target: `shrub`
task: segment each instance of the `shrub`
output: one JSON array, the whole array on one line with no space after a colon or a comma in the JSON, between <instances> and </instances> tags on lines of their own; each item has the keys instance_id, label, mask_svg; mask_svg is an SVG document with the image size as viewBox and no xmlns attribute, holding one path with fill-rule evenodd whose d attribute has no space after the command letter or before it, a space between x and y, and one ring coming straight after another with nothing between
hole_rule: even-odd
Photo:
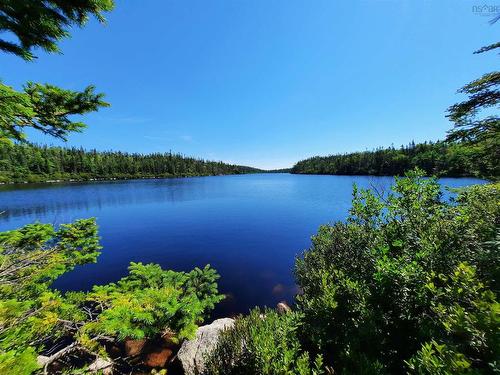
<instances>
[{"instance_id":1,"label":"shrub","mask_svg":"<svg viewBox=\"0 0 500 375\"><path fill-rule=\"evenodd\" d=\"M108 357L106 345L128 338L156 339L167 330L174 340L191 337L194 333L197 325L222 297L218 294L216 281L219 277L215 271L208 266L187 273L162 270L158 265L131 263L128 275L116 283L95 287L89 292L74 292L62 293L51 288L53 281L78 265L96 261L100 249L95 219L86 219L70 224L62 225L56 230L52 225L35 223L13 231L0 233L0 373L19 374L29 374L39 367L36 360L38 355L58 350L50 358L49 363L69 353L79 352L90 358L98 356ZM70 369L73 374L78 369Z\"/></svg>"},{"instance_id":2,"label":"shrub","mask_svg":"<svg viewBox=\"0 0 500 375\"><path fill-rule=\"evenodd\" d=\"M87 302L104 307L95 323L89 325L89 330L114 336L121 340L128 337L136 339L152 338L168 329L174 333L177 340L194 336L197 326L223 297L218 294L216 281L219 277L215 271L208 266L202 270L197 268L189 273L162 270L160 266L153 264L144 265L140 263L131 263L128 276L116 283L103 286L95 286L92 291L85 296Z\"/></svg>"},{"instance_id":3,"label":"shrub","mask_svg":"<svg viewBox=\"0 0 500 375\"><path fill-rule=\"evenodd\" d=\"M500 357L500 304L496 301L494 293L490 290L486 289L484 284L478 280L475 270L465 263L460 263L450 276L431 274L426 285L431 308L441 329L436 330L432 340L423 344L421 348L408 363L410 369L421 374L447 374L491 372L498 371L500 367L498 362Z\"/></svg>"},{"instance_id":4,"label":"shrub","mask_svg":"<svg viewBox=\"0 0 500 375\"><path fill-rule=\"evenodd\" d=\"M207 374L213 375L238 374L260 374L264 375L291 374L307 375L323 373L322 356L317 356L313 362L310 355L302 349L297 334L297 330L300 325L301 315L292 311L281 315L271 310L253 309L249 315L236 320L234 327L222 333L215 349L208 355L207 364Z\"/></svg>"},{"instance_id":5,"label":"shrub","mask_svg":"<svg viewBox=\"0 0 500 375\"><path fill-rule=\"evenodd\" d=\"M297 260L295 270L298 283L304 293L297 298L297 305L304 315L304 325L301 330L306 346L323 354L326 364L331 365L339 373L399 373L429 368L424 360L433 350L442 367L451 374L456 370L450 363L467 361L469 370L484 370L496 365L492 362L493 354L498 353L498 337L487 332L498 332L498 306L495 295L498 291L499 264L497 234L500 215L499 184L470 187L459 193L455 199L446 201L442 197L439 185L435 179L424 179L419 171L413 171L405 178L397 179L392 194L378 195L371 191L359 191L355 188L351 214L347 221L321 227L313 242L312 247ZM451 338L464 334L458 330L461 315L467 313L472 320L467 327L469 340L457 340ZM456 293L447 300L442 297L456 290L462 277L470 293ZM430 293L430 286L436 277L442 280L436 295ZM462 276L458 279L454 276L457 271Z\"/></svg>"}]
</instances>

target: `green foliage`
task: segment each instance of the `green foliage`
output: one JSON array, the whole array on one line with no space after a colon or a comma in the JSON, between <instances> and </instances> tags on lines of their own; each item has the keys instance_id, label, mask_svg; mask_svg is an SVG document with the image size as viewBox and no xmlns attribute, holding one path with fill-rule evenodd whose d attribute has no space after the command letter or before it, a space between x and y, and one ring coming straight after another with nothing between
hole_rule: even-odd
<instances>
[{"instance_id":1,"label":"green foliage","mask_svg":"<svg viewBox=\"0 0 500 375\"><path fill-rule=\"evenodd\" d=\"M471 370L471 362L467 360L463 354L451 350L444 344L440 345L433 340L431 342L423 344L422 348L412 360L408 362L411 372L421 374L443 375L462 374L473 374L479 372Z\"/></svg>"},{"instance_id":2,"label":"green foliage","mask_svg":"<svg viewBox=\"0 0 500 375\"><path fill-rule=\"evenodd\" d=\"M317 356L314 361L311 361L310 355L302 349L297 335L297 331L301 323L301 318L300 314L292 312L280 315L274 311L254 309L249 315L236 320L234 327L223 332L220 337L216 347L208 356L207 365L207 374L216 375L233 374L256 374L269 375L294 374L307 375L324 373L322 360L322 356Z\"/></svg>"},{"instance_id":3,"label":"green foliage","mask_svg":"<svg viewBox=\"0 0 500 375\"><path fill-rule=\"evenodd\" d=\"M346 222L322 226L313 240L313 246L296 262L297 281L303 292L297 299L298 307L304 315L303 336L307 345L323 354L327 364L340 373L399 373L410 370L425 373L433 373L431 362L437 362L444 372L452 373L468 362L470 371L484 371L494 365L494 359L498 354L498 306L495 295L498 291L499 259L498 244L495 240L500 222L500 188L498 184L471 187L460 192L455 200L450 202L442 201L439 185L435 179L424 179L421 172L410 172L406 178L397 179L393 192L380 197L371 191L359 191L355 189L351 215Z\"/></svg>"},{"instance_id":4,"label":"green foliage","mask_svg":"<svg viewBox=\"0 0 500 375\"><path fill-rule=\"evenodd\" d=\"M439 337L435 337L429 342L423 344L421 349L417 353L408 363L410 369L418 373L439 374L476 373L491 371L500 372L500 304L496 301L494 293L490 290L478 279L474 268L465 263L460 263L450 276L430 274L426 286L432 310L442 327ZM435 342L438 338L440 343Z\"/></svg>"},{"instance_id":5,"label":"green foliage","mask_svg":"<svg viewBox=\"0 0 500 375\"><path fill-rule=\"evenodd\" d=\"M500 72L496 71L485 74L461 88L458 92L468 96L467 100L453 105L449 108L447 117L454 122L454 127L449 131L447 139L453 141L461 141L475 148L475 156L481 163L483 169L486 169L485 176L500 176L500 171L498 161L500 158L500 119L495 111L498 110L500 102ZM496 43L489 46L484 47L474 53L481 53L493 50L500 47L500 43Z\"/></svg>"},{"instance_id":6,"label":"green foliage","mask_svg":"<svg viewBox=\"0 0 500 375\"><path fill-rule=\"evenodd\" d=\"M29 82L19 91L0 82L0 144L8 143L12 140L25 140L25 128L32 128L60 139L66 139L69 132L80 131L85 127L84 123L70 120L70 116L86 114L110 105L103 101L103 94L96 94L92 85L80 92L62 89L52 85ZM113 0L83 0L79 1L69 0L3 0L0 4L0 31L16 38L0 39L0 50L17 55L26 60L34 59L33 48L39 47L48 52L58 52L57 42L61 39L69 36L68 29L72 26L84 26L91 14L100 21L104 21L103 12L112 10L114 6Z\"/></svg>"},{"instance_id":7,"label":"green foliage","mask_svg":"<svg viewBox=\"0 0 500 375\"><path fill-rule=\"evenodd\" d=\"M98 110L99 108L109 106L109 104L103 101L103 94L95 94L93 85L80 92L62 89L52 85L28 82L21 93L6 85L0 83L0 143L7 143L8 139L22 140L26 137L23 132L25 128L32 128L58 138L65 139L70 132L80 131L85 127L84 123L70 121L69 115L80 115Z\"/></svg>"},{"instance_id":8,"label":"green foliage","mask_svg":"<svg viewBox=\"0 0 500 375\"><path fill-rule=\"evenodd\" d=\"M10 374L14 375L19 374L30 374L39 368L36 361L36 354L33 348L28 348L23 350L13 350L6 352L0 352L0 374Z\"/></svg>"},{"instance_id":9,"label":"green foliage","mask_svg":"<svg viewBox=\"0 0 500 375\"><path fill-rule=\"evenodd\" d=\"M131 263L129 270L129 275L115 284L94 287L93 291L87 295L87 300L105 307L96 322L88 327L92 330L117 337L121 340L129 337L137 339L150 338L167 329L176 333L177 339L190 338L194 335L198 324L202 322L207 312L212 310L217 302L224 298L218 294L216 281L219 277L217 273L207 265L203 270L197 268L189 273L162 270L158 265L152 264Z\"/></svg>"},{"instance_id":10,"label":"green foliage","mask_svg":"<svg viewBox=\"0 0 500 375\"><path fill-rule=\"evenodd\" d=\"M73 26L84 26L91 15L101 22L104 22L103 12L111 11L114 7L114 2L110 0L25 0L21 1L13 0L3 0L0 4L0 32L11 33L17 37L18 41L0 39L0 50L14 54L26 60L31 60L35 57L32 52L33 48L39 47L48 52L59 52L57 41L69 36L68 29Z\"/></svg>"},{"instance_id":11,"label":"green foliage","mask_svg":"<svg viewBox=\"0 0 500 375\"><path fill-rule=\"evenodd\" d=\"M18 298L18 301L36 298L40 292L45 292L52 282L62 274L71 270L77 265L96 261L100 249L95 220L91 218L79 220L71 224L63 225L56 231L52 225L39 223L29 224L16 230L0 233L0 261L1 265L0 272L0 295L2 299L11 298Z\"/></svg>"},{"instance_id":12,"label":"green foliage","mask_svg":"<svg viewBox=\"0 0 500 375\"><path fill-rule=\"evenodd\" d=\"M142 338L155 339L167 332L177 340L192 337L197 326L223 297L217 291L218 274L208 266L187 273L162 270L158 265L134 263L129 266L129 275L114 283L102 286L96 286L89 292L70 292L63 294L51 288L52 283L61 275L80 265L96 261L100 248L94 219L86 219L62 225L56 230L52 225L35 223L16 230L0 233L0 370L10 368L10 374L29 374L38 367L36 357L59 345L63 342L72 343L65 349L90 355L107 357L106 344L112 341L118 342L126 338Z\"/></svg>"},{"instance_id":13,"label":"green foliage","mask_svg":"<svg viewBox=\"0 0 500 375\"><path fill-rule=\"evenodd\" d=\"M77 309L63 298L59 292L51 290L50 286L57 277L73 269L76 265L96 261L100 247L98 242L97 229L94 219L86 219L62 226L57 231L52 225L39 223L31 224L17 230L0 233L0 368L10 368L12 374L29 374L36 367L36 353L43 348L43 343L65 334L64 329L59 329L61 320L72 319L79 316Z\"/></svg>"},{"instance_id":14,"label":"green foliage","mask_svg":"<svg viewBox=\"0 0 500 375\"><path fill-rule=\"evenodd\" d=\"M384 149L382 148L372 151L358 152L320 157L314 157L297 162L292 169L291 173L309 174L369 175L404 175L405 172L417 167L423 170L427 175L450 176L481 176L490 175L488 168L475 154L475 148L470 146L466 147L462 143L428 142L417 144L412 143L406 146L402 146L398 149L392 147Z\"/></svg>"},{"instance_id":15,"label":"green foliage","mask_svg":"<svg viewBox=\"0 0 500 375\"><path fill-rule=\"evenodd\" d=\"M23 181L36 182L51 180L81 180L115 178L121 179L132 178L165 177L236 174L258 172L259 170L253 168L203 160L172 153L158 153L145 155L116 152L98 152L94 150L86 151L82 149L39 146L24 144L6 145L0 143L0 182L19 182Z\"/></svg>"}]
</instances>

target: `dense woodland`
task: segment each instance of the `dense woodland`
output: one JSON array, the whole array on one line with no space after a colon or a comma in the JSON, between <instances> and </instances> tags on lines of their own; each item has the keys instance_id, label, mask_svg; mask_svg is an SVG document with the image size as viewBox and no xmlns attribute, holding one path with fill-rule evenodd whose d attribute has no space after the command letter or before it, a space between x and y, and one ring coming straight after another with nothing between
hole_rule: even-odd
<instances>
[{"instance_id":1,"label":"dense woodland","mask_svg":"<svg viewBox=\"0 0 500 375\"><path fill-rule=\"evenodd\" d=\"M146 154L106 151L86 150L79 148L54 147L27 143L1 143L0 148L0 182L36 182L56 180L76 180L172 177L221 175L264 172L255 168L199 159L171 152ZM369 151L310 158L299 162L291 169L286 169L267 171L277 173L363 175L402 175L407 171L417 167L429 175L446 176L487 176L489 167L484 158L477 157L477 153L473 147L458 143L438 142L427 142L419 144L412 143L406 146L385 148Z\"/></svg>"},{"instance_id":2,"label":"dense woodland","mask_svg":"<svg viewBox=\"0 0 500 375\"><path fill-rule=\"evenodd\" d=\"M292 173L305 174L363 175L402 175L407 171L417 167L429 175L461 177L462 176L486 176L491 174L491 169L497 169L493 175L498 175L498 165L489 165L488 160L479 156L477 151L474 147L455 142L451 143L440 141L416 144L412 142L407 146L383 148L370 151L331 155L322 157L318 156L300 161L292 168Z\"/></svg>"},{"instance_id":3,"label":"dense woodland","mask_svg":"<svg viewBox=\"0 0 500 375\"><path fill-rule=\"evenodd\" d=\"M188 157L170 152L166 153L142 154L107 151L109 152L88 151L81 148L69 148L41 146L25 143L18 144L0 144L0 182L34 182L56 180L68 180L111 179L167 177L202 176L236 174L257 172L258 170L254 168Z\"/></svg>"}]
</instances>

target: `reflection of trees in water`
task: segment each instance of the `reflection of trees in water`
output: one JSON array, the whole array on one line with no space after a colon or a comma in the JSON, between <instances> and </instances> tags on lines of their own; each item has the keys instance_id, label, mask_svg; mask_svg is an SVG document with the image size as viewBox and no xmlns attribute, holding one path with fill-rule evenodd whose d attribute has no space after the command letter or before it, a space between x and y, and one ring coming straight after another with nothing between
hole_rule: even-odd
<instances>
[{"instance_id":1,"label":"reflection of trees in water","mask_svg":"<svg viewBox=\"0 0 500 375\"><path fill-rule=\"evenodd\" d=\"M24 216L33 219L41 219L45 216L73 211L89 211L105 207L168 202L181 202L226 197L245 197L249 196L268 199L287 197L293 201L324 202L331 202L332 206L343 204L349 208L353 182L362 188L375 188L379 191L387 192L387 188L394 180L390 177L348 176L249 175L234 176L184 178L73 183L4 185L0 187L0 222L6 222L11 218ZM441 180L441 184L455 187L481 182L481 180L445 178ZM449 193L445 191L444 198L450 197Z\"/></svg>"},{"instance_id":2,"label":"reflection of trees in water","mask_svg":"<svg viewBox=\"0 0 500 375\"><path fill-rule=\"evenodd\" d=\"M43 184L16 185L2 187L0 191L0 213L0 221L6 221L10 218L26 216L32 216L37 217L49 214L58 214L75 210L89 211L93 208L98 208L118 206L133 204L145 204L157 202L179 202L221 196L223 189L217 189L217 182L214 187L214 180L210 181L210 189L205 178L187 178L185 179L141 180L109 182L58 184L51 185Z\"/></svg>"}]
</instances>

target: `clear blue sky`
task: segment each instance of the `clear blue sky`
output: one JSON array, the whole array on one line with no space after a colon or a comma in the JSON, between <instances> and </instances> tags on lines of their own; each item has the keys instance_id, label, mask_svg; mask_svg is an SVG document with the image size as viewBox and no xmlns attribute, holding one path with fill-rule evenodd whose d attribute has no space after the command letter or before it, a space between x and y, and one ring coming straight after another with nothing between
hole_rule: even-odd
<instances>
[{"instance_id":1,"label":"clear blue sky","mask_svg":"<svg viewBox=\"0 0 500 375\"><path fill-rule=\"evenodd\" d=\"M88 84L95 84L113 106L87 116L88 130L70 137L69 145L147 153L170 150L190 155L265 168L289 167L304 157L367 149L418 141L442 139L451 125L444 116L446 108L461 98L456 92L460 86L486 72L498 68L497 54L473 55L473 50L498 40L500 24L488 25L488 18L473 12L472 7L479 2L453 0L433 1L392 1L200 0L196 1L176 0L118 1L105 26L93 21L86 28L73 30L73 37L61 43L63 55L49 55L39 51L38 61L29 63L12 56L0 54L0 75L5 83L18 88L27 80L52 83L66 88L81 89ZM31 136L34 141L57 144L54 140L41 136Z\"/></svg>"}]
</instances>

